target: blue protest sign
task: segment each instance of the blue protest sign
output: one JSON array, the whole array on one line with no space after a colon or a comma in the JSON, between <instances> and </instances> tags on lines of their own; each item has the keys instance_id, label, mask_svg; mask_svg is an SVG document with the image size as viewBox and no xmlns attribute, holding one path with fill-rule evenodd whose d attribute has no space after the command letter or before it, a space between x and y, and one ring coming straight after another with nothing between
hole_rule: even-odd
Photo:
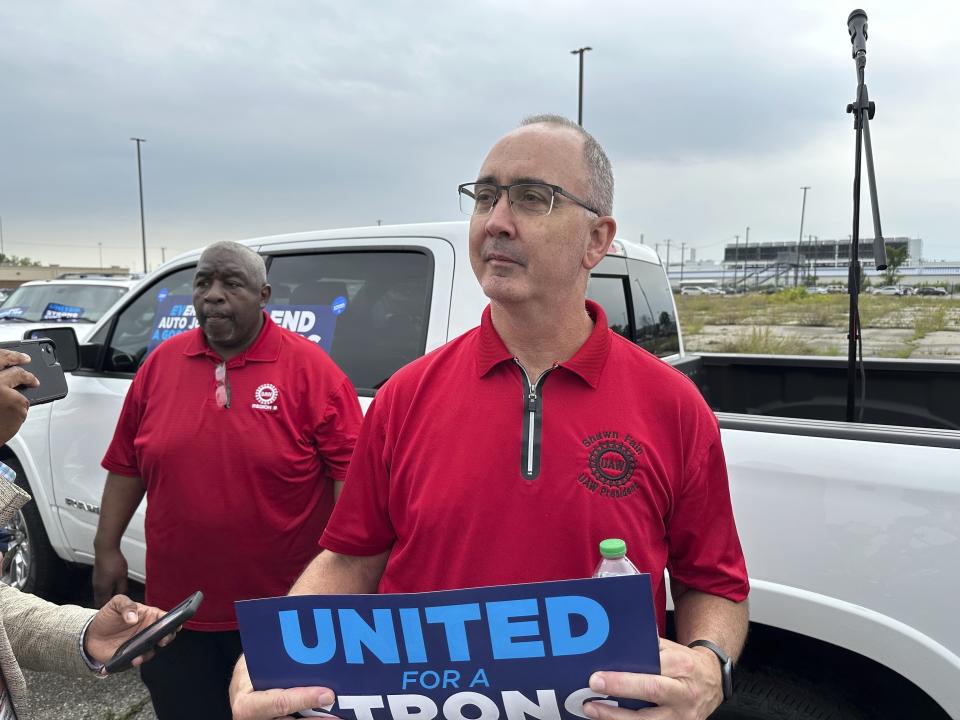
<instances>
[{"instance_id":1,"label":"blue protest sign","mask_svg":"<svg viewBox=\"0 0 960 720\"><path fill-rule=\"evenodd\" d=\"M329 355L331 351L336 319L333 305L308 305L270 304L266 309L268 314L276 324L301 335L321 346ZM340 313L346 305L345 299Z\"/></svg>"},{"instance_id":2,"label":"blue protest sign","mask_svg":"<svg viewBox=\"0 0 960 720\"><path fill-rule=\"evenodd\" d=\"M73 319L79 319L83 314L85 308L77 306L69 306L57 303L49 303L44 310L41 317L42 321L52 320Z\"/></svg>"},{"instance_id":3,"label":"blue protest sign","mask_svg":"<svg viewBox=\"0 0 960 720\"><path fill-rule=\"evenodd\" d=\"M584 717L582 703L598 696L588 689L589 676L598 669L659 674L658 638L649 574L409 594L301 596L242 601L235 604L246 660L254 688L262 689L318 685L331 688L337 695L334 705L305 715L322 717L329 713L345 720L525 720L526 715L542 720L572 720ZM639 708L644 702L609 699L624 707Z\"/></svg>"},{"instance_id":4,"label":"blue protest sign","mask_svg":"<svg viewBox=\"0 0 960 720\"><path fill-rule=\"evenodd\" d=\"M192 297L188 295L173 295L165 294L162 300L158 301L147 350L151 352L163 341L188 330L195 328L199 325L192 302Z\"/></svg>"}]
</instances>

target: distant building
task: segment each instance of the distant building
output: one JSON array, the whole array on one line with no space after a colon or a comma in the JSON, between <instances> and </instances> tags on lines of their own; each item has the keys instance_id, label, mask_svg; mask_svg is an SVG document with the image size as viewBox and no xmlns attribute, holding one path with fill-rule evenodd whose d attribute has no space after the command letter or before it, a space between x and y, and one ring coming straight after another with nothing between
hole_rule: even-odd
<instances>
[{"instance_id":1,"label":"distant building","mask_svg":"<svg viewBox=\"0 0 960 720\"><path fill-rule=\"evenodd\" d=\"M6 264L0 264L0 288L15 288L27 281L53 279L66 276L72 278L115 276L130 277L131 273L129 268L114 265L106 268L96 267L49 265L45 266L22 266Z\"/></svg>"},{"instance_id":2,"label":"distant building","mask_svg":"<svg viewBox=\"0 0 960 720\"><path fill-rule=\"evenodd\" d=\"M797 241L745 243L741 242L727 243L724 248L722 262L704 261L671 262L668 272L671 283L676 287L710 281L726 286L760 287L794 285L795 278L800 283L830 284L846 280L849 264L851 243L849 239L813 239L801 243L798 259ZM923 261L922 239L897 236L884 239L887 250L904 247L908 250L906 262L898 270L902 284L915 285L919 284L960 283L960 261ZM874 268L873 243L871 239L859 242L858 249L861 263L868 278L879 278L883 274Z\"/></svg>"}]
</instances>

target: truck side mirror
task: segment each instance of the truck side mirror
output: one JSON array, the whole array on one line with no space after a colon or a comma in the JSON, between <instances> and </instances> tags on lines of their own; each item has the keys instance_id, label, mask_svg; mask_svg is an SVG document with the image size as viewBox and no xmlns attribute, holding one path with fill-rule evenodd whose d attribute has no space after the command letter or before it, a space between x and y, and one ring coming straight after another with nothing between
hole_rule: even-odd
<instances>
[{"instance_id":1,"label":"truck side mirror","mask_svg":"<svg viewBox=\"0 0 960 720\"><path fill-rule=\"evenodd\" d=\"M80 347L73 327L54 327L33 330L25 332L24 339L32 339L47 338L53 341L55 346L56 356L64 372L72 372L78 369L80 365Z\"/></svg>"}]
</instances>

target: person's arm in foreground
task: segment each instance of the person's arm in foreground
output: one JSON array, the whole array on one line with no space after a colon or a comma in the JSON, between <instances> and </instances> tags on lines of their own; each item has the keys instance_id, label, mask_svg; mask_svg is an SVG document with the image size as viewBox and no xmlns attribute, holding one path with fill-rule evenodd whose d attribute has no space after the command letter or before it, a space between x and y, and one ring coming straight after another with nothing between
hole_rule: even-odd
<instances>
[{"instance_id":1,"label":"person's arm in foreground","mask_svg":"<svg viewBox=\"0 0 960 720\"><path fill-rule=\"evenodd\" d=\"M723 702L720 666L718 659L712 651L704 647L688 648L687 644L698 639L710 640L719 646L734 660L739 656L745 641L748 623L748 608L746 600L739 603L688 588L673 579L671 585L674 602L678 643L660 638L661 675L606 671L594 673L590 679L590 688L596 692L617 697L640 699L655 703L660 707L632 710L609 706L599 703L588 703L583 706L588 717L600 720L641 720L645 718L674 718L686 720L704 720Z\"/></svg>"},{"instance_id":2,"label":"person's arm in foreground","mask_svg":"<svg viewBox=\"0 0 960 720\"><path fill-rule=\"evenodd\" d=\"M87 675L92 671L81 653L81 644L88 657L96 663L104 663L111 657L121 644L166 613L158 609L137 603L124 596L115 596L99 612L71 605L56 605L37 597L0 584L0 606L11 645L18 662L25 668L75 675ZM148 653L132 661L137 667L151 657L153 653ZM173 638L172 633L159 643L166 646Z\"/></svg>"},{"instance_id":3,"label":"person's arm in foreground","mask_svg":"<svg viewBox=\"0 0 960 720\"><path fill-rule=\"evenodd\" d=\"M14 388L21 386L36 387L40 384L36 377L19 366L30 363L30 356L25 354L6 349L0 348L0 445L4 445L18 432L28 413L29 403L23 394Z\"/></svg>"},{"instance_id":4,"label":"person's arm in foreground","mask_svg":"<svg viewBox=\"0 0 960 720\"><path fill-rule=\"evenodd\" d=\"M348 556L324 550L310 563L291 589L290 595L327 594L366 594L375 592L390 552L372 556ZM333 691L323 687L308 687L254 691L247 669L245 657L241 655L234 672L230 685L229 694L234 720L272 720L276 718L288 718L292 712L330 705L334 700Z\"/></svg>"},{"instance_id":5,"label":"person's arm in foreground","mask_svg":"<svg viewBox=\"0 0 960 720\"><path fill-rule=\"evenodd\" d=\"M100 608L116 593L123 593L127 591L127 563L120 546L122 536L145 493L145 489L140 477L128 477L109 471L103 491L96 535L94 540L95 560L93 576L94 602Z\"/></svg>"}]
</instances>

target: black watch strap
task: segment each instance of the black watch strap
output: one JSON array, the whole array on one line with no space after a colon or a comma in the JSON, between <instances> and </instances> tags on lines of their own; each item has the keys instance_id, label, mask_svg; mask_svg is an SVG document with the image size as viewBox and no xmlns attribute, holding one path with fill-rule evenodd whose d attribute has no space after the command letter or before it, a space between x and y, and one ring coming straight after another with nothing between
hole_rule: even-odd
<instances>
[{"instance_id":1,"label":"black watch strap","mask_svg":"<svg viewBox=\"0 0 960 720\"><path fill-rule=\"evenodd\" d=\"M732 667L733 664L731 658L716 644L711 641L703 639L699 639L689 643L688 647L692 648L699 647L705 647L713 652L717 657L721 666L722 688L724 702L729 701L733 694Z\"/></svg>"}]
</instances>

